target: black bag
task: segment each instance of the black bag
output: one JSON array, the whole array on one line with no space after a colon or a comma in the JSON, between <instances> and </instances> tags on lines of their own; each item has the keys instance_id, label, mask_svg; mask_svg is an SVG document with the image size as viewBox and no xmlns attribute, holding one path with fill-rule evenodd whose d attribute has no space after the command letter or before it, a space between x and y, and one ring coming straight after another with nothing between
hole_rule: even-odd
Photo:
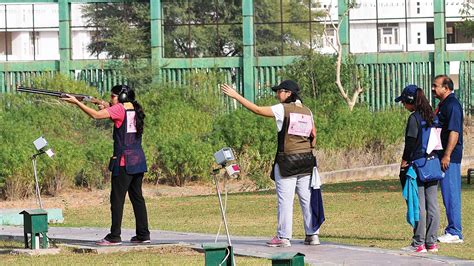
<instances>
[{"instance_id":1,"label":"black bag","mask_svg":"<svg viewBox=\"0 0 474 266\"><path fill-rule=\"evenodd\" d=\"M282 177L287 177L302 174L311 174L313 169L317 164L316 159L312 152L306 153L288 154L280 153L276 155L275 161L279 166L280 173ZM274 180L274 171L275 163L272 167L271 179Z\"/></svg>"}]
</instances>

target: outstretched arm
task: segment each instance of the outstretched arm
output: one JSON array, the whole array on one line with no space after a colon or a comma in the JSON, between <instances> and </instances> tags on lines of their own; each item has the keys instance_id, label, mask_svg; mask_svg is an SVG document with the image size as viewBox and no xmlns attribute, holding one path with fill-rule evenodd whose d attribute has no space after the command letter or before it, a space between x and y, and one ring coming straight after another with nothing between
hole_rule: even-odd
<instances>
[{"instance_id":1,"label":"outstretched arm","mask_svg":"<svg viewBox=\"0 0 474 266\"><path fill-rule=\"evenodd\" d=\"M228 96L236 100L240 103L246 108L256 114L259 115L266 117L274 117L273 111L272 111L271 107L267 106L259 106L251 102L242 96L229 85L228 84L225 84L221 85L221 91Z\"/></svg>"},{"instance_id":2,"label":"outstretched arm","mask_svg":"<svg viewBox=\"0 0 474 266\"><path fill-rule=\"evenodd\" d=\"M61 99L74 104L76 105L89 116L95 119L103 119L110 118L110 115L106 109L101 109L103 110L98 111L87 106L83 103L78 100L73 96L72 95L68 95L67 94L68 98L61 98Z\"/></svg>"}]
</instances>

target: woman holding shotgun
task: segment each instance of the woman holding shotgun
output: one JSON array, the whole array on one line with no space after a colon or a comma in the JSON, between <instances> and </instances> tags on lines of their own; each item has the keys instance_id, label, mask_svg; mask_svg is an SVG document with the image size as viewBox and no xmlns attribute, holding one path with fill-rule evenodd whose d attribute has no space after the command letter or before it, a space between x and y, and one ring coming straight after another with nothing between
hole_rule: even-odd
<instances>
[{"instance_id":1,"label":"woman holding shotgun","mask_svg":"<svg viewBox=\"0 0 474 266\"><path fill-rule=\"evenodd\" d=\"M150 243L150 233L148 227L146 206L142 193L142 182L144 174L147 170L145 155L141 146L145 115L141 106L135 99L135 92L129 87L125 85L115 85L111 91L111 99L110 103L103 102L99 104L99 111L91 108L85 105L72 95L68 95L64 100L76 105L89 116L95 119L111 119L114 123L113 137L114 143L114 152L109 164L109 169L112 173L112 187L110 197L112 221L111 232L103 239L97 242L96 245L106 246L121 245L121 226L125 197L127 190L133 207L136 223L136 236L131 238L131 243Z\"/></svg>"}]
</instances>

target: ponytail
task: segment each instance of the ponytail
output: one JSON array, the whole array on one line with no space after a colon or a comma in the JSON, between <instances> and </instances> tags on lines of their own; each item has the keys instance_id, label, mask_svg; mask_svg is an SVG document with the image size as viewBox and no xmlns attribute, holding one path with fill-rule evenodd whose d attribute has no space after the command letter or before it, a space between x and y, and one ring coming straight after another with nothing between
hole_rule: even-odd
<instances>
[{"instance_id":1,"label":"ponytail","mask_svg":"<svg viewBox=\"0 0 474 266\"><path fill-rule=\"evenodd\" d=\"M145 113L144 112L141 105L135 100L133 100L132 103L134 107L135 113L136 113L135 120L137 131L137 136L143 134L144 126Z\"/></svg>"},{"instance_id":2,"label":"ponytail","mask_svg":"<svg viewBox=\"0 0 474 266\"><path fill-rule=\"evenodd\" d=\"M285 103L289 103L296 102L298 100L302 102L302 101L298 94L291 92L291 95L287 98L286 99L284 102Z\"/></svg>"},{"instance_id":3,"label":"ponytail","mask_svg":"<svg viewBox=\"0 0 474 266\"><path fill-rule=\"evenodd\" d=\"M428 125L430 127L433 123L435 115L430 104L428 100L425 96L423 90L419 87L416 92L415 110L419 111L420 114L423 119L424 120L425 120Z\"/></svg>"}]
</instances>

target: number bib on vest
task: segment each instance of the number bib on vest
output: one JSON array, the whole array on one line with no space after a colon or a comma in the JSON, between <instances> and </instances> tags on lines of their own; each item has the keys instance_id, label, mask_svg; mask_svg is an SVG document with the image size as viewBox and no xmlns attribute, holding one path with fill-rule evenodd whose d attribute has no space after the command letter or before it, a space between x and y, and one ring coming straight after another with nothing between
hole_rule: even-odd
<instances>
[{"instance_id":1,"label":"number bib on vest","mask_svg":"<svg viewBox=\"0 0 474 266\"><path fill-rule=\"evenodd\" d=\"M127 118L126 133L136 133L137 131L135 123L135 112L133 111L128 111L127 113L126 111Z\"/></svg>"},{"instance_id":2,"label":"number bib on vest","mask_svg":"<svg viewBox=\"0 0 474 266\"><path fill-rule=\"evenodd\" d=\"M301 114L297 113L290 113L289 125L288 130L288 134L306 137L309 137L311 133L313 125L313 122L310 115Z\"/></svg>"}]
</instances>

